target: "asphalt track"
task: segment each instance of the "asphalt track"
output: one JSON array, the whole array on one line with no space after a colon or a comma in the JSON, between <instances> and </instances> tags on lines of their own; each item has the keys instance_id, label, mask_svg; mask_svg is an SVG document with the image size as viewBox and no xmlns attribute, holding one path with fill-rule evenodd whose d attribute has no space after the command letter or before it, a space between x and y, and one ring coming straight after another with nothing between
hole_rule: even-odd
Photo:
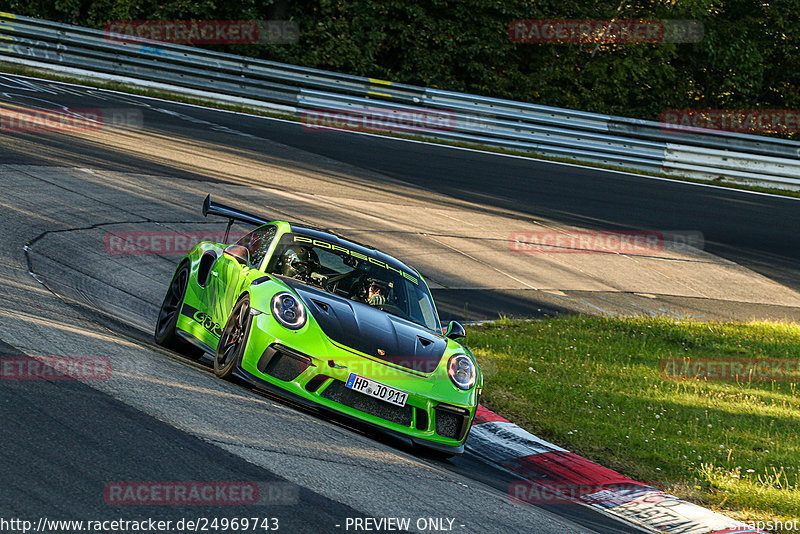
<instances>
[{"instance_id":1,"label":"asphalt track","mask_svg":"<svg viewBox=\"0 0 800 534\"><path fill-rule=\"evenodd\" d=\"M157 106L140 107L142 100L123 98L88 101L80 91L55 95L40 95L38 103L27 99L26 103L44 106L54 103L80 109L89 106L140 109L146 130L158 136L191 140L188 147L227 146L232 152L262 150L272 155L271 162L301 173L323 160L356 169L377 185L370 195L377 203L394 180L407 185L406 198L432 199L473 204L475 212L488 216L513 214L507 232L521 228L522 224L552 223L602 230L683 230L701 233L706 252L749 269L794 290L800 290L800 246L798 200L642 177L629 174L508 157L365 135L307 129L298 124L159 102ZM482 283L463 288L433 287L443 319L477 320L497 317L498 313L526 316L546 315L577 310L629 313L667 309L680 317L748 319L754 317L800 317L796 306L774 301L742 303L740 298L698 298L694 295L664 295L665 306L655 306L631 292L565 290L566 298L556 298L528 287L494 287L490 277ZM52 136L36 150L8 147L3 163L84 167L169 176L183 180L212 183L226 180L171 161L167 156L151 157L127 150L109 150L108 145L86 142L74 136ZM328 184L342 170L325 165ZM502 267L508 254L487 259ZM281 158L282 148L292 148L292 154Z\"/></svg>"},{"instance_id":2,"label":"asphalt track","mask_svg":"<svg viewBox=\"0 0 800 534\"><path fill-rule=\"evenodd\" d=\"M165 506L115 506L112 516L102 490L107 483L119 481L179 481L196 480L199 471L208 481L254 481L266 488L272 485L286 492L280 499L280 505L260 504L225 505L226 517L253 517L254 511L261 517L279 517L282 528L290 532L301 532L310 525L303 512L313 508L317 530L335 531L334 524L345 524L346 518L363 518L363 514L311 491L292 484L269 472L159 421L77 381L6 381L0 389L0 416L3 422L2 484L0 488L4 519L15 517L33 521L43 516L53 520L139 519L150 517L176 522L183 518L212 517L219 514L219 506L208 509L187 505ZM0 347L2 357L25 355L4 343Z\"/></svg>"},{"instance_id":3,"label":"asphalt track","mask_svg":"<svg viewBox=\"0 0 800 534\"><path fill-rule=\"evenodd\" d=\"M253 480L265 483L285 482L298 488L296 503L264 506L257 515L278 515L288 531L341 532L344 518L370 516L453 517L462 532L628 532L633 530L587 508L559 506L548 509L510 504L504 495L513 477L485 465L469 455L445 462L421 458L391 444L333 425L241 387L215 380L207 367L160 350L149 341L152 319L176 258L153 256L131 259L97 252L105 233L165 227L178 232L202 227L198 200L210 191L241 201L264 198L264 209L307 218L324 216L328 208L318 203L304 209L286 199L304 193L324 199L346 186L366 204L399 194L420 217L431 198L454 207L469 203L472 216L553 222L595 229L665 228L701 231L708 251L793 289L800 289L797 201L408 142L341 132L310 132L295 124L160 102L151 107L144 99L4 76L4 99L13 105L82 108L135 108L144 114L139 132L116 132L109 138L51 132L4 132L0 135L3 233L9 252L0 262L3 267L0 337L4 354L108 355L116 370L113 379L88 385L72 382L4 382L0 388L3 452L0 516L80 518L221 516L242 517L252 513L252 508L111 507L102 501L103 484L116 480ZM555 294L498 288L449 289L444 283L435 289L444 316L472 319L475 310L530 315L577 312L588 304L626 311L651 297L578 291ZM796 306L664 295L658 302L667 309L730 316L798 317ZM261 181L235 180L235 168L213 173L191 164L192 158L225 153L221 168L257 153L264 154L261 164L293 176L266 173ZM357 232L366 227L358 212L330 211ZM154 141L149 152L130 149L144 138Z\"/></svg>"}]
</instances>

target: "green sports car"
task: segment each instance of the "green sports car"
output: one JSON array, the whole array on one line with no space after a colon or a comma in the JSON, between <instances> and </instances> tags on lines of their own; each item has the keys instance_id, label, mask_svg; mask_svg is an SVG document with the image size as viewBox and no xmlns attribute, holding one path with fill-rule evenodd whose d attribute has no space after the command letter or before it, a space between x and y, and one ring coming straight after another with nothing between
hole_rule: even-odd
<instances>
[{"instance_id":1,"label":"green sports car","mask_svg":"<svg viewBox=\"0 0 800 534\"><path fill-rule=\"evenodd\" d=\"M179 262L156 321L155 342L186 354L214 354L214 373L223 379L235 376L289 399L359 423L449 456L462 453L482 388L482 375L471 352L459 342L466 336L462 326L452 321L444 333L429 289L419 272L377 249L348 240L328 230L280 221L270 221L212 201L207 196L202 213L228 217L228 231L235 220L257 226L234 244L200 242Z\"/></svg>"}]
</instances>

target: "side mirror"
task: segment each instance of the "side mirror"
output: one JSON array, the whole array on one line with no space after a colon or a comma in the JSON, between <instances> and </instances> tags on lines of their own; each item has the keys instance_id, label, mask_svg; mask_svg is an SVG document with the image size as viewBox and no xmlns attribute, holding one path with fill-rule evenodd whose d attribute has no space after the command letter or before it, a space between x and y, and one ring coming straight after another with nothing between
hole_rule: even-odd
<instances>
[{"instance_id":1,"label":"side mirror","mask_svg":"<svg viewBox=\"0 0 800 534\"><path fill-rule=\"evenodd\" d=\"M466 332L463 326L459 323L455 321L451 321L448 326L444 334L448 338L457 341L462 340L466 338Z\"/></svg>"},{"instance_id":2,"label":"side mirror","mask_svg":"<svg viewBox=\"0 0 800 534\"><path fill-rule=\"evenodd\" d=\"M233 258L240 264L244 266L249 266L250 262L249 253L248 249L243 246L234 244L230 245L224 249L224 254Z\"/></svg>"}]
</instances>

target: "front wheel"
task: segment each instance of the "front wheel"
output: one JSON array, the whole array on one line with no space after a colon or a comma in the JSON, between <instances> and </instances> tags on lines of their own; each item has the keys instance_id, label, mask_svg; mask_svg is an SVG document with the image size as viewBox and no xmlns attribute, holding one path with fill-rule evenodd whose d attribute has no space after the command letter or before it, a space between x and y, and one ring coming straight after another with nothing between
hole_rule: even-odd
<instances>
[{"instance_id":1,"label":"front wheel","mask_svg":"<svg viewBox=\"0 0 800 534\"><path fill-rule=\"evenodd\" d=\"M244 294L235 305L221 335L214 359L214 372L216 376L225 379L229 379L241 360L246 344L252 319L250 315L249 296Z\"/></svg>"},{"instance_id":2,"label":"front wheel","mask_svg":"<svg viewBox=\"0 0 800 534\"><path fill-rule=\"evenodd\" d=\"M204 351L196 347L178 336L176 330L177 323L188 285L190 273L190 267L187 261L180 265L172 279L166 295L159 311L154 334L154 339L157 344L195 358L201 357Z\"/></svg>"}]
</instances>

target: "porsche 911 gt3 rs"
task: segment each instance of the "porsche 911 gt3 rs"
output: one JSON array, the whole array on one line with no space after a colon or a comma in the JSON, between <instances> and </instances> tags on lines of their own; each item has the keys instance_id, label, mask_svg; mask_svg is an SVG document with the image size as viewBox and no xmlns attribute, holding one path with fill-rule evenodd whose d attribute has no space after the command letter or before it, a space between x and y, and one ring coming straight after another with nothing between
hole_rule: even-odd
<instances>
[{"instance_id":1,"label":"porsche 911 gt3 rs","mask_svg":"<svg viewBox=\"0 0 800 534\"><path fill-rule=\"evenodd\" d=\"M428 286L418 271L375 248L346 239L332 231L284 221L272 221L212 201L208 196L203 204L203 214L228 217L228 231L235 220L257 226L234 244L201 242L178 263L156 321L155 338L159 344L186 353L214 355L214 373L221 378L236 376L285 397L371 427L446 455L462 454L481 391L483 376L472 353L461 342L466 335L462 326L452 321L444 333Z\"/></svg>"}]
</instances>

